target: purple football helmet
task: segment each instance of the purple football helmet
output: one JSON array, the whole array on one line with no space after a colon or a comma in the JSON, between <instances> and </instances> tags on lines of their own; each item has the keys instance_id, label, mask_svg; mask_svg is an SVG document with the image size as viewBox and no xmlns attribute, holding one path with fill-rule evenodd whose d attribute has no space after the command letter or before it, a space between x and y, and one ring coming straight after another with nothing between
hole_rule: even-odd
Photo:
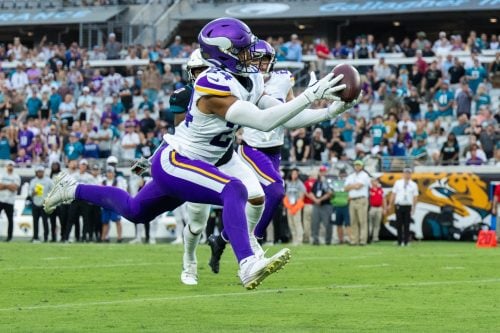
<instances>
[{"instance_id":1,"label":"purple football helmet","mask_svg":"<svg viewBox=\"0 0 500 333\"><path fill-rule=\"evenodd\" d=\"M251 49L257 41L257 39L246 24L239 20L234 18L220 18L211 21L203 27L198 36L198 40L203 58L212 64L229 72L240 75L258 72L258 68L251 64L252 55Z\"/></svg>"},{"instance_id":2,"label":"purple football helmet","mask_svg":"<svg viewBox=\"0 0 500 333\"><path fill-rule=\"evenodd\" d=\"M258 40L254 47L252 51L252 56L253 60L258 66L261 72L264 74L271 72L276 61L275 55L276 53L274 48L267 42L263 40ZM263 66L262 60L268 60L267 68L262 68Z\"/></svg>"}]
</instances>

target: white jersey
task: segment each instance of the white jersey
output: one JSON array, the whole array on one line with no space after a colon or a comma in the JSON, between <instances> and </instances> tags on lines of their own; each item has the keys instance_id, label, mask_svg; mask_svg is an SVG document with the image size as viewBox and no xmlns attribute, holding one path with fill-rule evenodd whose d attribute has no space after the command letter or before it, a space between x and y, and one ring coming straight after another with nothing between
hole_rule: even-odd
<instances>
[{"instance_id":1,"label":"white jersey","mask_svg":"<svg viewBox=\"0 0 500 333\"><path fill-rule=\"evenodd\" d=\"M270 132L265 132L250 128L245 127L244 129L242 138L249 146L260 148L266 148L279 146L283 145L284 139L284 126L279 126ZM287 70L281 70L272 72L271 71L269 80L265 84L265 94L273 97L284 103L285 102L289 92L292 88L294 84L294 76Z\"/></svg>"},{"instance_id":2,"label":"white jersey","mask_svg":"<svg viewBox=\"0 0 500 333\"><path fill-rule=\"evenodd\" d=\"M252 89L249 91L232 75L218 68L210 68L199 75L195 83L192 98L184 121L176 127L175 134L166 134L163 139L180 154L191 159L201 160L209 163L214 164L232 147L235 137L235 133L241 127L233 124L218 116L213 114L204 114L197 107L198 100L203 96L234 96L243 101L247 101L256 104L264 91L264 84L262 74L253 74L248 77L252 83Z\"/></svg>"}]
</instances>

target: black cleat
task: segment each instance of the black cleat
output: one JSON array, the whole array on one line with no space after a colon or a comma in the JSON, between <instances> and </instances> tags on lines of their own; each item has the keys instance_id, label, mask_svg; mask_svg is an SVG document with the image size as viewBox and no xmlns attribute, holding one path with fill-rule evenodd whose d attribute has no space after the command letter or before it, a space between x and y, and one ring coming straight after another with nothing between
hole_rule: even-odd
<instances>
[{"instance_id":1,"label":"black cleat","mask_svg":"<svg viewBox=\"0 0 500 333\"><path fill-rule=\"evenodd\" d=\"M211 257L209 262L209 266L211 267L212 272L216 274L219 273L220 260L225 248L226 244L226 243L222 238L221 236L210 235L208 239L208 245L210 246L211 252Z\"/></svg>"}]
</instances>

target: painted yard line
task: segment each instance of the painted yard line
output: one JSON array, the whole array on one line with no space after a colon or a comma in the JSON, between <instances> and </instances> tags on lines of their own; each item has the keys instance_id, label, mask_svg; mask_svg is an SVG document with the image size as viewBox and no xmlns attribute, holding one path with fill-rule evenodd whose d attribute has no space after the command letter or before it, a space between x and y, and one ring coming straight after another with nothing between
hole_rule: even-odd
<instances>
[{"instance_id":1,"label":"painted yard line","mask_svg":"<svg viewBox=\"0 0 500 333\"><path fill-rule=\"evenodd\" d=\"M54 305L20 306L14 307L0 308L0 312L35 310L70 308L79 307L99 306L151 302L178 301L194 299L220 297L226 297L255 296L272 293L299 292L330 289L377 289L391 287L397 288L406 287L443 286L449 285L470 284L500 283L500 278L490 278L492 279L470 280L444 281L430 281L403 283L379 284L337 285L330 285L318 287L304 288L287 288L241 292L197 295L175 296L169 297L141 298L121 300L90 302L58 304Z\"/></svg>"}]
</instances>

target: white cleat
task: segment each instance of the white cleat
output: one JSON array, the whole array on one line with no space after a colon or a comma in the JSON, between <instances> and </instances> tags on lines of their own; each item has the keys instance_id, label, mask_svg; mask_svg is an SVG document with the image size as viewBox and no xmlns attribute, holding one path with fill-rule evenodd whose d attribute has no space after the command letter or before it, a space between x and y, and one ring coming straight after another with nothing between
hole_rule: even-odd
<instances>
[{"instance_id":1,"label":"white cleat","mask_svg":"<svg viewBox=\"0 0 500 333\"><path fill-rule=\"evenodd\" d=\"M262 248L257 239L253 234L249 234L250 245L255 255L255 256L259 258L264 257L265 252Z\"/></svg>"},{"instance_id":2,"label":"white cleat","mask_svg":"<svg viewBox=\"0 0 500 333\"><path fill-rule=\"evenodd\" d=\"M198 283L197 270L197 263L191 263L187 264L184 264L184 268L181 274L181 282L186 285L197 285Z\"/></svg>"},{"instance_id":3,"label":"white cleat","mask_svg":"<svg viewBox=\"0 0 500 333\"><path fill-rule=\"evenodd\" d=\"M173 242L172 240L171 245L176 245L183 244L183 238L181 237L176 238Z\"/></svg>"},{"instance_id":4,"label":"white cleat","mask_svg":"<svg viewBox=\"0 0 500 333\"><path fill-rule=\"evenodd\" d=\"M269 258L253 256L245 258L240 264L240 269L238 273L243 285L246 289L254 289L261 284L264 279L283 268L289 261L291 256L290 249L284 248L276 254Z\"/></svg>"},{"instance_id":5,"label":"white cleat","mask_svg":"<svg viewBox=\"0 0 500 333\"><path fill-rule=\"evenodd\" d=\"M132 239L130 242L129 240L129 244L138 244L142 243L142 242L141 238L136 238Z\"/></svg>"},{"instance_id":6,"label":"white cleat","mask_svg":"<svg viewBox=\"0 0 500 333\"><path fill-rule=\"evenodd\" d=\"M55 179L53 188L48 195L45 200L43 205L44 209L47 214L51 214L59 204L68 204L72 202L75 198L77 183L75 179L65 172L61 172Z\"/></svg>"}]
</instances>

